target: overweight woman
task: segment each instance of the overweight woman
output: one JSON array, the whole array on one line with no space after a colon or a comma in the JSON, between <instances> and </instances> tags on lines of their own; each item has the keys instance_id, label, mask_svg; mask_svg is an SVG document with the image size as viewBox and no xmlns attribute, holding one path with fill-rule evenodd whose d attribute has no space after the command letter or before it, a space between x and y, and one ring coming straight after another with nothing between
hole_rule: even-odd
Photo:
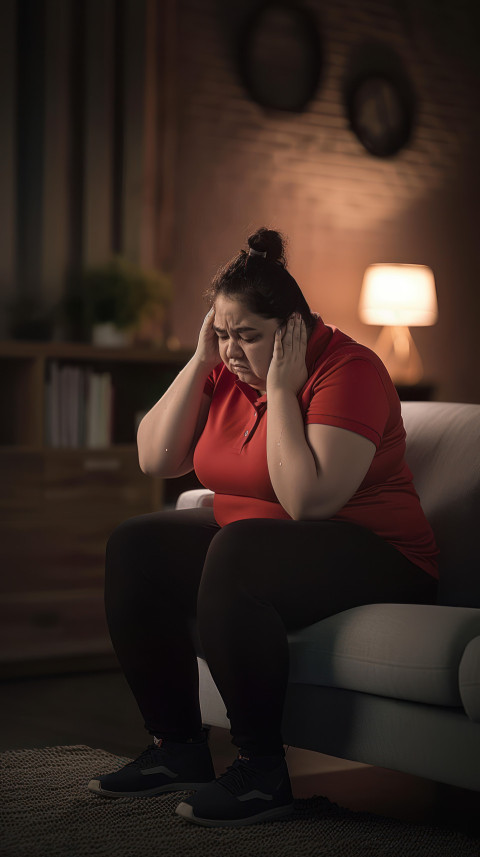
<instances>
[{"instance_id":1,"label":"overweight woman","mask_svg":"<svg viewBox=\"0 0 480 857\"><path fill-rule=\"evenodd\" d=\"M106 797L142 797L176 791L193 791L175 810L187 821L207 826L242 825L277 819L293 811L293 799L280 726L290 666L287 634L351 607L376 602L433 603L437 594L437 550L404 459L405 435L398 395L382 362L375 354L312 312L286 265L283 240L280 233L262 228L248 238L248 245L217 273L208 294L211 307L202 325L195 354L139 425L137 436L139 463L143 473L173 479L194 470L202 483L214 491L214 507L149 513L126 520L109 537L106 550L106 615L115 652L153 741L135 761L89 782L90 791ZM218 779L215 774L199 705L196 633L213 677L226 706L237 757Z\"/></svg>"}]
</instances>

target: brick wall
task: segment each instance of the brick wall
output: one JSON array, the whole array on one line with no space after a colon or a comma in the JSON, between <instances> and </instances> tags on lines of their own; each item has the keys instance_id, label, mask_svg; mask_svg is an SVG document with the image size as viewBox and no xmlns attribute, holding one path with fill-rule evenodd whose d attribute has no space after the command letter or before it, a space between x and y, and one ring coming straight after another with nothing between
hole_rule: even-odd
<instances>
[{"instance_id":1,"label":"brick wall","mask_svg":"<svg viewBox=\"0 0 480 857\"><path fill-rule=\"evenodd\" d=\"M315 311L369 346L374 343L378 330L359 323L357 305L365 266L378 261L416 262L431 265L436 275L440 317L436 326L412 331L424 359L426 375L437 384L437 398L480 401L480 386L471 370L471 360L480 370L477 337L479 252L475 219L478 182L476 143L480 142L478 111L479 74L462 47L467 22L447 17L446 4L382 2L378 0L343 0L328 4L315 1L308 4L318 23L324 50L324 67L319 89L305 112L299 114L265 110L249 99L239 78L232 47L246 8L246 3L219 4L213 0L183 0L178 5L176 70L178 93L178 132L174 263L177 289L173 317L173 328L184 344L193 344L205 309L200 294L216 269L242 246L247 234L262 224L278 228L290 238L289 265ZM417 96L417 120L410 143L394 157L386 159L375 158L366 151L349 128L344 105L344 84L362 63L362 51L368 58L371 44L395 53L410 77ZM437 18L432 24L433 4Z\"/></svg>"}]
</instances>

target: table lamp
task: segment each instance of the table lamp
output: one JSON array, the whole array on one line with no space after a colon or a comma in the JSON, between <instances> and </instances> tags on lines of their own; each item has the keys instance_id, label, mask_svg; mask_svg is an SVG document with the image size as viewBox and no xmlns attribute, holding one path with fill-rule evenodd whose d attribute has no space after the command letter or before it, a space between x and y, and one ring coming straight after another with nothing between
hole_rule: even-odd
<instances>
[{"instance_id":1,"label":"table lamp","mask_svg":"<svg viewBox=\"0 0 480 857\"><path fill-rule=\"evenodd\" d=\"M362 321L368 324L384 325L373 349L384 362L394 383L409 385L417 384L423 376L422 362L409 330L409 326L423 326L432 325L436 322L438 313L434 276L429 266L408 264L379 264L370 265L365 272L359 302L359 315Z\"/></svg>"}]
</instances>

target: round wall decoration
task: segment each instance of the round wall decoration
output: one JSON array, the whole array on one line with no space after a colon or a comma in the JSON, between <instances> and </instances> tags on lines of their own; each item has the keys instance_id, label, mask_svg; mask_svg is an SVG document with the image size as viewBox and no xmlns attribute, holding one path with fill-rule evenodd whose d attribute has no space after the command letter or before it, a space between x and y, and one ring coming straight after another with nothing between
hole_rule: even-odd
<instances>
[{"instance_id":1,"label":"round wall decoration","mask_svg":"<svg viewBox=\"0 0 480 857\"><path fill-rule=\"evenodd\" d=\"M347 92L346 107L350 126L364 147L373 155L380 157L392 156L406 145L411 135L414 119L414 98L407 80L384 72L377 73L370 71L355 80Z\"/></svg>"},{"instance_id":2,"label":"round wall decoration","mask_svg":"<svg viewBox=\"0 0 480 857\"><path fill-rule=\"evenodd\" d=\"M265 108L298 112L303 111L316 93L322 68L320 39L315 18L311 12L303 6L282 0L266 0L255 7L246 20L238 39L238 68L243 83L251 98Z\"/></svg>"}]
</instances>

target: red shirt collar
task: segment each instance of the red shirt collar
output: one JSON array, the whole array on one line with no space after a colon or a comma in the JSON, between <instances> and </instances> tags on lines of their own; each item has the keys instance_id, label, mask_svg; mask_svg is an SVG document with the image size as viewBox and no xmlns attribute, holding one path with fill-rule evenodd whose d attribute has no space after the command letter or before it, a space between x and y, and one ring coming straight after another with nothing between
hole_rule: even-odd
<instances>
[{"instance_id":1,"label":"red shirt collar","mask_svg":"<svg viewBox=\"0 0 480 857\"><path fill-rule=\"evenodd\" d=\"M316 362L320 356L326 349L333 335L333 331L331 327L325 325L321 317L318 313L312 313L316 320L316 324L308 340L305 360L309 377Z\"/></svg>"}]
</instances>

